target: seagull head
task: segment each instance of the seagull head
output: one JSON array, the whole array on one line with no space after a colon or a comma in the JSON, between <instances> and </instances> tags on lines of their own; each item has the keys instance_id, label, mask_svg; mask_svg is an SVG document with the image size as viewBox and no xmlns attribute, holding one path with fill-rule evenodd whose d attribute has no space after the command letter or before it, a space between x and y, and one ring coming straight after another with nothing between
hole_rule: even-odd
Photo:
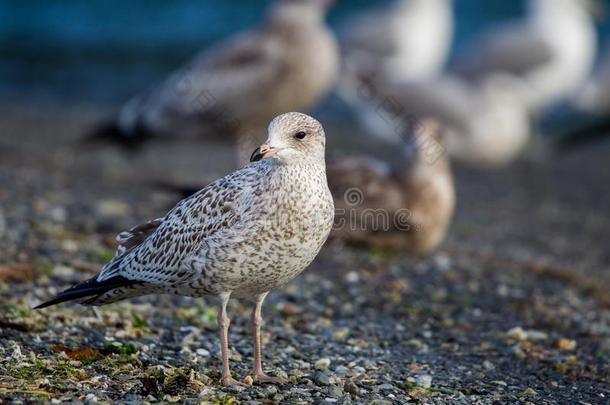
<instances>
[{"instance_id":1,"label":"seagull head","mask_svg":"<svg viewBox=\"0 0 610 405\"><path fill-rule=\"evenodd\" d=\"M294 112L284 114L280 115L273 119L268 128L268 140L253 152L250 159L252 162L268 158L275 159L281 164L289 164L307 161L324 163L325 143L325 134L322 125L315 119L305 114Z\"/></svg>"}]
</instances>

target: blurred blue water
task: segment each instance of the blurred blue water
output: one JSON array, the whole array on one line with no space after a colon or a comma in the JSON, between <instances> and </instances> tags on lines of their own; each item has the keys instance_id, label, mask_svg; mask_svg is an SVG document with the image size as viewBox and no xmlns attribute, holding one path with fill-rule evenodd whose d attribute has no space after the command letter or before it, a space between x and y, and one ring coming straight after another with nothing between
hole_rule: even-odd
<instances>
[{"instance_id":1,"label":"blurred blue water","mask_svg":"<svg viewBox=\"0 0 610 405\"><path fill-rule=\"evenodd\" d=\"M113 103L123 99L156 80L204 47L234 32L256 24L269 1L237 0L175 0L171 1L151 0L112 1L96 0L64 0L55 2L46 0L4 0L0 5L0 97L6 99L16 96L23 98L35 97L107 103ZM457 29L456 50L477 31L502 19L518 16L522 9L521 1L456 0ZM372 6L371 0L339 0L328 20L336 28L348 14ZM601 30L608 33L607 24L602 24Z\"/></svg>"}]
</instances>

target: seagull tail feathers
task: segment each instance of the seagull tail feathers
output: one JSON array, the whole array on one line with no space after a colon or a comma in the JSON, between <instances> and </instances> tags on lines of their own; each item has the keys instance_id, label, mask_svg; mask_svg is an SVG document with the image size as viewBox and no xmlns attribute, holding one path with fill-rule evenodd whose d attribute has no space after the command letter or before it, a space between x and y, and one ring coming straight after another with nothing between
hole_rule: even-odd
<instances>
[{"instance_id":1,"label":"seagull tail feathers","mask_svg":"<svg viewBox=\"0 0 610 405\"><path fill-rule=\"evenodd\" d=\"M97 276L96 276L82 283L76 285L60 293L52 299L37 306L33 309L39 309L65 302L90 297L93 299L89 300L85 300L85 302L92 301L98 296L116 288L125 287L138 283L136 281L128 279L122 276L117 276L101 281L97 281Z\"/></svg>"}]
</instances>

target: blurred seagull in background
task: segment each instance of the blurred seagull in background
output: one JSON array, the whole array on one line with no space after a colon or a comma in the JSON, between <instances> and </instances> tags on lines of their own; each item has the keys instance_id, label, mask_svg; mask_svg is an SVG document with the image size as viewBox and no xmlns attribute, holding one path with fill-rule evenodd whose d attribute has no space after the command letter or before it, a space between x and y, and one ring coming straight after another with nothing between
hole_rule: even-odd
<instances>
[{"instance_id":1,"label":"blurred seagull in background","mask_svg":"<svg viewBox=\"0 0 610 405\"><path fill-rule=\"evenodd\" d=\"M265 125L280 112L308 110L330 89L336 78L339 63L338 48L334 36L323 21L332 0L277 0L270 9L264 21L257 29L239 34L198 55L189 63L172 74L165 80L131 99L111 122L99 127L92 138L113 140L123 144L136 145L152 136L164 137L187 136L208 136L237 137L244 141L240 146L249 150L261 142ZM243 164L247 155L240 151L240 159Z\"/></svg>"},{"instance_id":2,"label":"blurred seagull in background","mask_svg":"<svg viewBox=\"0 0 610 405\"><path fill-rule=\"evenodd\" d=\"M393 4L377 11L369 12L354 17L347 23L339 36L343 60L337 91L338 95L352 108L360 103L362 82L372 77L388 82L403 81L416 82L430 80L441 73L447 61L453 38L454 19L451 0L396 0Z\"/></svg>"},{"instance_id":3,"label":"blurred seagull in background","mask_svg":"<svg viewBox=\"0 0 610 405\"><path fill-rule=\"evenodd\" d=\"M478 83L471 83L454 76L445 76L434 81L417 83L408 82L387 84L379 82L374 85L378 93L384 96L360 105L360 117L369 131L380 138L396 142L401 141L396 130L397 117L430 118L438 120L444 127L443 142L451 156L467 164L484 167L491 167L507 164L520 154L530 138L531 127L528 111L520 98L524 85L520 79L508 75L496 74L487 77Z\"/></svg>"},{"instance_id":4,"label":"blurred seagull in background","mask_svg":"<svg viewBox=\"0 0 610 405\"><path fill-rule=\"evenodd\" d=\"M455 71L469 79L479 80L491 74L501 72L515 75L523 79L527 85L522 95L523 101L534 115L553 104L570 96L583 84L591 70L595 61L597 38L593 20L593 0L528 0L528 16L523 20L505 24L482 34L468 49L456 63Z\"/></svg>"},{"instance_id":5,"label":"blurred seagull in background","mask_svg":"<svg viewBox=\"0 0 610 405\"><path fill-rule=\"evenodd\" d=\"M441 73L446 63L452 44L454 23L452 6L453 0L397 0L388 7L357 16L347 23L340 38L346 74L354 73L358 76L375 73L380 75L386 80L394 81L413 80L418 81L432 78Z\"/></svg>"},{"instance_id":6,"label":"blurred seagull in background","mask_svg":"<svg viewBox=\"0 0 610 405\"><path fill-rule=\"evenodd\" d=\"M387 163L368 156L347 156L330 159L327 166L328 182L335 198L336 222L330 238L342 240L348 244L394 250L415 255L430 254L444 239L453 214L455 203L455 193L449 160L442 143L441 125L432 120L426 120L406 135L402 150L402 165L393 168Z\"/></svg>"}]
</instances>

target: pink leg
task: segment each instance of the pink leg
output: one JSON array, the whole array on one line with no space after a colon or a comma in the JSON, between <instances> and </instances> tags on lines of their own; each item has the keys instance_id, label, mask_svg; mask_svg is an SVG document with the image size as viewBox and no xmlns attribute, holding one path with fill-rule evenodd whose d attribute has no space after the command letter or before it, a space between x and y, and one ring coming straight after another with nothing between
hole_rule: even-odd
<instances>
[{"instance_id":1,"label":"pink leg","mask_svg":"<svg viewBox=\"0 0 610 405\"><path fill-rule=\"evenodd\" d=\"M228 318L226 308L230 298L230 293L221 295L221 302L218 313L218 323L220 335L222 364L222 382L225 386L234 385L240 385L241 383L233 378L230 371L229 362L228 335L228 331L230 323L230 319Z\"/></svg>"},{"instance_id":2,"label":"pink leg","mask_svg":"<svg viewBox=\"0 0 610 405\"><path fill-rule=\"evenodd\" d=\"M257 298L255 306L252 312L253 340L254 340L254 361L253 380L259 382L266 382L278 384L284 384L288 382L286 379L278 377L269 376L264 373L262 365L262 356L260 330L262 319L262 309L261 311L262 304L268 293L264 293Z\"/></svg>"}]
</instances>

